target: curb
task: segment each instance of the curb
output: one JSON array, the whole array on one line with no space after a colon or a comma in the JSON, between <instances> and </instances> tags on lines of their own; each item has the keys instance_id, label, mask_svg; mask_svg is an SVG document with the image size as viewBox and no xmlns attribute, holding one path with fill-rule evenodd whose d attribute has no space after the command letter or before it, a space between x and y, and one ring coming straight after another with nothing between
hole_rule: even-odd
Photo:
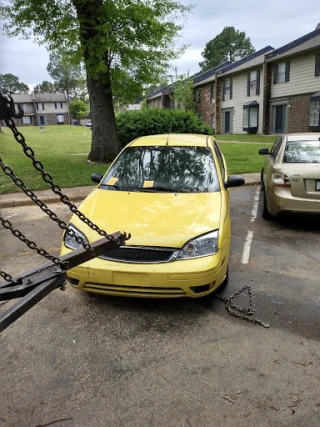
<instances>
[{"instance_id":1,"label":"curb","mask_svg":"<svg viewBox=\"0 0 320 427\"><path fill-rule=\"evenodd\" d=\"M12 193L12 198L8 198L7 200L2 200L0 195L0 209L7 208L36 205L33 201L26 196L20 199L16 199L13 197L17 194L21 195L23 193ZM79 202L83 201L86 196L93 190L93 187L80 187L84 189L87 189L87 194L83 194L85 191L80 194L75 190L74 194L68 195L69 200L73 202ZM37 193L35 194L41 199L43 203L47 204L54 203L60 203L60 198L54 194L49 196L45 195L41 197L41 194ZM260 180L251 179L246 182L242 187L244 187L260 185L261 181Z\"/></svg>"}]
</instances>

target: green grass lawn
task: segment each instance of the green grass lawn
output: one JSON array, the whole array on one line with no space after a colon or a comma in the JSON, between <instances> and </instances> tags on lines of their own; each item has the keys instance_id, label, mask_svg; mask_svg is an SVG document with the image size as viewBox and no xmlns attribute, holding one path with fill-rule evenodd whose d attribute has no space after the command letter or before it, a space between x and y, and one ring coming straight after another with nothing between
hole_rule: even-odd
<instances>
[{"instance_id":1,"label":"green grass lawn","mask_svg":"<svg viewBox=\"0 0 320 427\"><path fill-rule=\"evenodd\" d=\"M258 152L260 148L266 147L271 149L273 143L257 144L229 143L218 142L219 146L225 157L227 162L228 168L230 174L240 174L256 172L260 172L263 166L265 160L265 156L259 155Z\"/></svg>"},{"instance_id":2,"label":"green grass lawn","mask_svg":"<svg viewBox=\"0 0 320 427\"><path fill-rule=\"evenodd\" d=\"M62 187L68 187L93 185L90 179L92 172L105 172L108 166L107 164L87 164L87 158L91 145L91 130L85 127L64 125L62 126L46 126L44 131L40 131L38 127L20 127L19 129L25 137L27 144L31 146L37 158L44 164L45 170L51 174L55 182ZM51 188L42 179L39 173L33 168L31 160L24 155L22 148L15 140L10 129L4 128L0 136L0 156L5 164L9 165L22 180L33 190L37 190ZM257 154L260 147L271 147L270 142L274 142L275 137L263 137L259 136L259 140L254 142L261 142L262 137L266 143L260 144L224 143L219 144L226 158L230 174L238 174L250 172L260 172L265 158ZM5 174L0 170L0 195L20 191ZM257 138L251 135L240 135L250 143ZM239 135L228 135L229 138L234 137L238 139ZM224 140L227 136L219 137Z\"/></svg>"},{"instance_id":3,"label":"green grass lawn","mask_svg":"<svg viewBox=\"0 0 320 427\"><path fill-rule=\"evenodd\" d=\"M94 185L90 179L92 173L97 172L104 172L108 165L88 164L86 161L91 145L91 130L85 127L64 125L62 126L46 126L44 131L40 131L38 127L21 127L18 129L24 136L28 145L30 145L35 152L36 157L43 163L44 167L52 176L54 181L62 187L72 187L77 186ZM33 168L31 160L26 157L20 144L18 144L14 138L10 129L6 128L2 128L4 133L0 133L0 156L5 164L9 165L20 178L33 190L37 190L50 188L51 187L42 180L40 173ZM19 190L12 182L0 169L0 194L11 193Z\"/></svg>"},{"instance_id":4,"label":"green grass lawn","mask_svg":"<svg viewBox=\"0 0 320 427\"><path fill-rule=\"evenodd\" d=\"M224 141L241 142L246 142L263 143L261 144L270 143L274 143L278 137L279 136L267 136L256 134L232 134L230 135L217 135L214 137L218 140Z\"/></svg>"}]
</instances>

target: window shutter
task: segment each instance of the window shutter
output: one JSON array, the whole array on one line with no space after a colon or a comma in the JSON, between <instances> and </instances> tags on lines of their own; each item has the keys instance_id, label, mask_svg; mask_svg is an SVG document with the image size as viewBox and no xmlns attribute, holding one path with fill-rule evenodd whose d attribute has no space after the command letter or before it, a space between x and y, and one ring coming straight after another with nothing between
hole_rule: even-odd
<instances>
[{"instance_id":1,"label":"window shutter","mask_svg":"<svg viewBox=\"0 0 320 427\"><path fill-rule=\"evenodd\" d=\"M320 53L318 53L316 54L315 65L315 76L320 76Z\"/></svg>"},{"instance_id":2,"label":"window shutter","mask_svg":"<svg viewBox=\"0 0 320 427\"><path fill-rule=\"evenodd\" d=\"M223 82L223 93L222 100L225 101L225 79Z\"/></svg>"},{"instance_id":3,"label":"window shutter","mask_svg":"<svg viewBox=\"0 0 320 427\"><path fill-rule=\"evenodd\" d=\"M257 70L256 73L257 73L256 76L256 95L259 95L260 93L260 70Z\"/></svg>"},{"instance_id":4,"label":"window shutter","mask_svg":"<svg viewBox=\"0 0 320 427\"><path fill-rule=\"evenodd\" d=\"M289 82L290 78L290 62L287 62L285 68L285 82Z\"/></svg>"},{"instance_id":5,"label":"window shutter","mask_svg":"<svg viewBox=\"0 0 320 427\"><path fill-rule=\"evenodd\" d=\"M249 98L250 94L250 71L247 75L247 95Z\"/></svg>"},{"instance_id":6,"label":"window shutter","mask_svg":"<svg viewBox=\"0 0 320 427\"><path fill-rule=\"evenodd\" d=\"M233 97L233 78L230 78L230 101Z\"/></svg>"},{"instance_id":7,"label":"window shutter","mask_svg":"<svg viewBox=\"0 0 320 427\"><path fill-rule=\"evenodd\" d=\"M277 84L278 82L278 65L275 65L273 68L273 84Z\"/></svg>"}]
</instances>

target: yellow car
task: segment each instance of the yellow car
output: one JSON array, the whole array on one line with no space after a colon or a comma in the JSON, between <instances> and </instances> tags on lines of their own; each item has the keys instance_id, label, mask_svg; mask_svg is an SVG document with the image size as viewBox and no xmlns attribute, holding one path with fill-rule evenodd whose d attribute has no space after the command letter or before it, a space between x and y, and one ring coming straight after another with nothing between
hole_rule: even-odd
<instances>
[{"instance_id":1,"label":"yellow car","mask_svg":"<svg viewBox=\"0 0 320 427\"><path fill-rule=\"evenodd\" d=\"M201 297L209 295L220 286L226 283L230 245L230 213L228 188L242 185L245 181L240 177L229 177L225 160L214 138L206 135L180 134L143 136L128 144L114 161L105 175L93 174L92 180L100 184L84 201L79 208L90 220L109 233L121 230L132 234L126 245L108 252L67 272L68 280L75 288L85 291L109 295L162 298L183 297ZM101 237L74 215L69 225L77 235L92 243ZM65 233L60 254L64 255L80 246L73 237Z\"/></svg>"}]
</instances>

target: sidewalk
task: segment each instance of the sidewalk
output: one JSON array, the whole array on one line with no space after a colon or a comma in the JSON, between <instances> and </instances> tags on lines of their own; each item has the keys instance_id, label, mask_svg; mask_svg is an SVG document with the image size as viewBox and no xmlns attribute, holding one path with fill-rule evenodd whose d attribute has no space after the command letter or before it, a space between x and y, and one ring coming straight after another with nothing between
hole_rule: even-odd
<instances>
[{"instance_id":1,"label":"sidewalk","mask_svg":"<svg viewBox=\"0 0 320 427\"><path fill-rule=\"evenodd\" d=\"M17 193L13 193L2 195L0 195L0 209L11 207L16 207L20 206L33 205L34 203L31 199L26 196L22 191ZM63 193L67 195L71 201L75 202L84 200L85 198L96 186L91 186L69 188L62 189ZM36 191L35 193L45 204L52 203L56 203L60 202L60 198L50 190L43 190L41 191ZM245 179L245 186L256 185L260 184L260 173L252 173L250 174L244 174L240 175Z\"/></svg>"}]
</instances>

